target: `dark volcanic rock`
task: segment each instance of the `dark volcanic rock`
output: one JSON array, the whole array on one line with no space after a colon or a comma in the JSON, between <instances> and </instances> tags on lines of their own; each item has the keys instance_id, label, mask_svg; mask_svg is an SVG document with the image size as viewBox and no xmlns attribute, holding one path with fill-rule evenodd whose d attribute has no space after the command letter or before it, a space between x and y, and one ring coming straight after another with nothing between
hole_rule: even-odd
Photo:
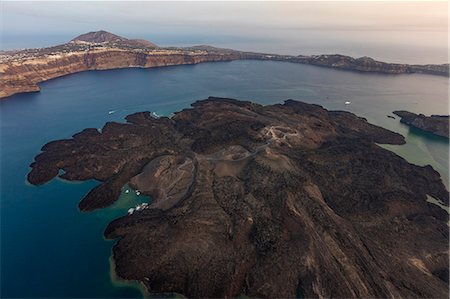
<instances>
[{"instance_id":1,"label":"dark volcanic rock","mask_svg":"<svg viewBox=\"0 0 450 299\"><path fill-rule=\"evenodd\" d=\"M119 239L113 250L117 274L124 278L142 281L152 293L180 293L190 297L230 297L242 294L252 297L334 297L342 298L359 297L425 297L448 298L448 213L425 200L428 194L448 205L448 193L439 176L430 166L422 167L410 164L400 157L374 143L403 144L405 139L400 135L370 124L365 120L347 112L328 111L319 106L289 100L282 104L267 106L227 99L210 98L176 114L171 118L154 119L147 113L138 113L127 117L128 124L108 123L100 133L93 129L82 131L71 139L52 142L43 147L43 153L37 156L28 178L31 183L40 184L50 180L63 168L65 179L74 180L98 179L102 183L83 199L81 208L88 210L108 205L116 199L122 185L129 181L157 199L149 208L122 217L110 223L105 232L106 237Z\"/></svg>"},{"instance_id":2,"label":"dark volcanic rock","mask_svg":"<svg viewBox=\"0 0 450 299\"><path fill-rule=\"evenodd\" d=\"M397 115L402 119L399 121L408 125L434 134L440 136L444 137L449 138L449 115L436 115L426 116L422 114L416 114L406 111L394 111L393 113Z\"/></svg>"}]
</instances>

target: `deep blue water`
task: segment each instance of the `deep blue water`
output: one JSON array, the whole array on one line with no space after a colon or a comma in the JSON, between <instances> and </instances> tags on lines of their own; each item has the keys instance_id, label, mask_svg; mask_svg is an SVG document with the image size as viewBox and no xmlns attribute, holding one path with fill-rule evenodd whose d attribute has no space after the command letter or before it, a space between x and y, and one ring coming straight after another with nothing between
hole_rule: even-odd
<instances>
[{"instance_id":1,"label":"deep blue water","mask_svg":"<svg viewBox=\"0 0 450 299\"><path fill-rule=\"evenodd\" d=\"M123 121L123 117L133 112L148 110L165 116L190 105L193 101L206 98L211 95L251 100L264 104L277 103L290 98L322 105L329 109L348 110L365 117L372 122L407 136L407 145L388 147L414 163L433 165L448 181L448 140L413 130L395 120L385 117L393 111L401 109L428 114L443 114L448 112L448 78L423 75L390 75L362 74L283 62L236 61L150 69L129 69L80 73L42 83L42 92L13 96L0 102L1 164L1 297L140 297L140 293L136 288L124 286L111 280L109 259L114 242L104 240L101 234L109 221L126 213L126 209L140 200L124 196L114 207L88 213L79 213L77 203L97 182L68 183L58 179L39 187L29 186L25 179L31 163L43 144L54 139L66 138L87 127L101 127L107 121ZM348 106L343 105L348 99L353 103ZM117 111L110 115L108 111Z\"/></svg>"}]
</instances>

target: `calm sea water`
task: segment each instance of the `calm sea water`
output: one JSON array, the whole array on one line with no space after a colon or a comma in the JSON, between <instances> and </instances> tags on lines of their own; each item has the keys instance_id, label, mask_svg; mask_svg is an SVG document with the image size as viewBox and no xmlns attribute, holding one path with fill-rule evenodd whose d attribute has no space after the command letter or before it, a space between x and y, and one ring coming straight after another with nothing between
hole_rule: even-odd
<instances>
[{"instance_id":1,"label":"calm sea water","mask_svg":"<svg viewBox=\"0 0 450 299\"><path fill-rule=\"evenodd\" d=\"M265 104L278 103L290 98L319 104L329 109L348 110L366 118L373 123L403 134L407 139L407 145L388 147L412 162L422 165L432 164L448 182L448 140L413 130L393 119L387 118L393 110L403 109L428 114L443 114L448 112L448 82L446 78L422 75L390 75L362 74L283 62L237 61L150 69L130 69L79 73L43 83L41 92L14 96L0 102L1 160L1 297L142 297L137 288L114 281L111 277L109 260L114 241L105 241L101 235L108 222L125 213L128 208L143 200L124 193L117 204L110 208L83 214L77 210L77 203L97 183L93 181L82 183L69 183L58 179L37 188L26 183L28 167L43 144L54 139L66 138L87 127L100 128L106 121L123 121L124 116L134 112L148 110L165 116L188 106L195 100L204 99L211 95L251 100ZM348 99L353 103L348 106L343 105ZM108 111L117 111L110 115Z\"/></svg>"}]
</instances>

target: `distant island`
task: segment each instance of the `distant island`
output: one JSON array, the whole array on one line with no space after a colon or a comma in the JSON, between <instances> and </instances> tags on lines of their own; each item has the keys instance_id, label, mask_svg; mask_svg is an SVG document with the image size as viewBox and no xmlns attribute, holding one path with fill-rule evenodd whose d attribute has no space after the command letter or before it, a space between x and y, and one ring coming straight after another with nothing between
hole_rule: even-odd
<instances>
[{"instance_id":1,"label":"distant island","mask_svg":"<svg viewBox=\"0 0 450 299\"><path fill-rule=\"evenodd\" d=\"M96 31L81 35L64 44L52 47L0 52L0 98L4 98L18 93L40 91L38 83L51 79L74 73L90 70L101 70L136 67L146 68L207 62L241 60L246 59L284 61L353 71L392 74L417 73L445 76L449 76L449 64L433 65L411 65L380 62L368 57L354 58L338 54L328 55L297 56L246 52L207 46L181 47L160 47L148 41L140 39L129 39L104 31Z\"/></svg>"},{"instance_id":2,"label":"distant island","mask_svg":"<svg viewBox=\"0 0 450 299\"><path fill-rule=\"evenodd\" d=\"M449 237L447 212L426 200L428 195L448 207L449 194L438 173L431 167L414 165L376 144L405 144L404 136L373 125L352 113L341 111L329 111L317 105L288 100L281 104L263 106L250 102L211 97L171 116L157 118L150 112L135 113L126 117L127 123L108 122L102 129L88 128L70 138L47 143L31 165L28 181L35 185L44 184L57 176L70 181L96 180L101 182L80 201L80 210L89 211L108 206L117 200L123 187L128 183L152 198L151 202L130 208L129 213L109 224L105 231L105 237L118 240L113 250L116 272L121 278L141 281L151 293L176 293L195 298L249 297L272 298L447 298L449 294Z\"/></svg>"},{"instance_id":3,"label":"distant island","mask_svg":"<svg viewBox=\"0 0 450 299\"><path fill-rule=\"evenodd\" d=\"M401 122L413 127L442 137L449 138L449 115L436 115L426 116L422 114L417 114L406 111L394 111L393 113L401 118Z\"/></svg>"}]
</instances>

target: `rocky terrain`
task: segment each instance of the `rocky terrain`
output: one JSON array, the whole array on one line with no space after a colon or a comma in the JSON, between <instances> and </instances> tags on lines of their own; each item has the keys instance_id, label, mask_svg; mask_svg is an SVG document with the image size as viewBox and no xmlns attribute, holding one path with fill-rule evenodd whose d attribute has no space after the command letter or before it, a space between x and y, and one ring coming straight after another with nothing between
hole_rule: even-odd
<instances>
[{"instance_id":1,"label":"rocky terrain","mask_svg":"<svg viewBox=\"0 0 450 299\"><path fill-rule=\"evenodd\" d=\"M418 129L435 134L436 135L444 137L449 138L449 115L436 115L426 116L422 114L417 114L406 111L394 111L393 113L400 117L400 122L401 122Z\"/></svg>"},{"instance_id":2,"label":"rocky terrain","mask_svg":"<svg viewBox=\"0 0 450 299\"><path fill-rule=\"evenodd\" d=\"M438 173L430 166L423 167L414 165L376 144L404 144L404 136L370 124L366 120L348 112L325 110L320 106L289 100L282 104L266 106L229 99L210 98L199 102L171 117L154 118L150 112L135 113L126 117L127 123L108 122L102 129L86 129L69 139L47 143L31 165L28 181L37 186L57 176L67 180L98 180L99 184L81 200L79 207L84 211L105 207L116 201L124 185L129 183L153 199L149 206L113 221L105 230L105 237L118 240L113 250L117 274L123 278L141 281L151 293L177 293L196 298L235 297L239 295L273 298L449 298L448 270L449 236L447 212L426 200L428 194L448 207L449 195Z\"/></svg>"},{"instance_id":3,"label":"rocky terrain","mask_svg":"<svg viewBox=\"0 0 450 299\"><path fill-rule=\"evenodd\" d=\"M161 48L150 42L138 39L127 39L105 31L84 33L65 44L47 48L0 52L0 98L4 98L17 93L39 91L38 83L51 79L82 71L137 67L145 68L219 61L228 61L242 59L272 60L314 65L352 71L385 73L389 74L420 73L445 76L449 76L449 65L413 65L388 63L376 61L368 57L356 58L340 55L329 55L297 56L244 52L207 46L199 46L184 48Z\"/></svg>"}]
</instances>

